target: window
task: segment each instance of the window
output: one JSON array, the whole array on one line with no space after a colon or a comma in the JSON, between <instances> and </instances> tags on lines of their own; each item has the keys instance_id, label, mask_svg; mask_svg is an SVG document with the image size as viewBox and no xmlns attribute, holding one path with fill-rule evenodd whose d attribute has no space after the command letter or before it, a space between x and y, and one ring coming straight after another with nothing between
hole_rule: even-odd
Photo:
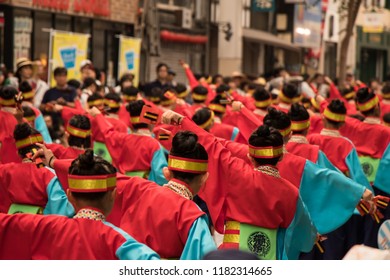
<instances>
[{"instance_id":1,"label":"window","mask_svg":"<svg viewBox=\"0 0 390 280\"><path fill-rule=\"evenodd\" d=\"M71 31L72 27L71 21L71 17L69 16L57 14L55 16L54 26L56 30L67 31Z\"/></svg>"},{"instance_id":2,"label":"window","mask_svg":"<svg viewBox=\"0 0 390 280\"><path fill-rule=\"evenodd\" d=\"M242 0L243 5L242 18L242 27L245 28L250 28L251 8L251 0Z\"/></svg>"}]
</instances>

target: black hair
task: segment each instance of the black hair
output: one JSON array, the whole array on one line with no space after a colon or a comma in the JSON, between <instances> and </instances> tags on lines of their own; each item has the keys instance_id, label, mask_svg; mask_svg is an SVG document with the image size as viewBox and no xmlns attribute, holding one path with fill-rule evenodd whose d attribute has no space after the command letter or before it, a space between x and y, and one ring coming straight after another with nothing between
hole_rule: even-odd
<instances>
[{"instance_id":1,"label":"black hair","mask_svg":"<svg viewBox=\"0 0 390 280\"><path fill-rule=\"evenodd\" d=\"M129 73L125 73L127 74L123 74L120 79L119 84L122 88L122 84L126 81L128 81L132 82L135 76L136 75Z\"/></svg>"},{"instance_id":2,"label":"black hair","mask_svg":"<svg viewBox=\"0 0 390 280\"><path fill-rule=\"evenodd\" d=\"M139 91L136 87L132 86L127 86L129 87L126 87L122 89L122 93L127 96L136 97L139 92Z\"/></svg>"},{"instance_id":3,"label":"black hair","mask_svg":"<svg viewBox=\"0 0 390 280\"><path fill-rule=\"evenodd\" d=\"M217 104L225 108L226 108L226 104L221 104L221 100L225 99L220 95L216 95L214 99L212 100L211 100L210 104ZM224 113L223 113L216 111L213 110L216 116L220 117L221 118L223 117Z\"/></svg>"},{"instance_id":4,"label":"black hair","mask_svg":"<svg viewBox=\"0 0 390 280\"><path fill-rule=\"evenodd\" d=\"M310 119L310 115L309 114L304 106L298 103L293 103L288 113L288 117L289 116L291 121L305 121ZM305 131L293 131L293 134L301 134Z\"/></svg>"},{"instance_id":5,"label":"black hair","mask_svg":"<svg viewBox=\"0 0 390 280\"><path fill-rule=\"evenodd\" d=\"M33 89L29 82L28 81L24 81L20 83L19 86L19 91L23 92L21 93L26 93L32 91Z\"/></svg>"},{"instance_id":6,"label":"black hair","mask_svg":"<svg viewBox=\"0 0 390 280\"><path fill-rule=\"evenodd\" d=\"M276 128L270 127L267 125L262 125L256 130L252 133L248 141L251 146L258 147L266 147L270 146L275 147L283 146L283 137L280 133ZM252 158L260 165L264 165L269 164L275 166L278 162L281 156L274 158Z\"/></svg>"},{"instance_id":7,"label":"black hair","mask_svg":"<svg viewBox=\"0 0 390 280\"><path fill-rule=\"evenodd\" d=\"M112 100L116 102L117 103L121 103L121 99L119 95L115 93L110 93L106 95L105 96L104 98L108 100ZM112 108L108 109L107 113L114 113L114 114L118 112L120 108L121 107L116 107L118 108Z\"/></svg>"},{"instance_id":8,"label":"black hair","mask_svg":"<svg viewBox=\"0 0 390 280\"><path fill-rule=\"evenodd\" d=\"M33 109L29 106L22 106L23 112L23 117L30 117L34 116L35 118L35 113Z\"/></svg>"},{"instance_id":9,"label":"black hair","mask_svg":"<svg viewBox=\"0 0 390 280\"><path fill-rule=\"evenodd\" d=\"M81 89L81 84L78 80L74 79L70 79L69 81L68 79L67 85L74 88L75 89Z\"/></svg>"},{"instance_id":10,"label":"black hair","mask_svg":"<svg viewBox=\"0 0 390 280\"><path fill-rule=\"evenodd\" d=\"M186 91L187 91L187 89L186 85L185 85L181 83L177 83L176 87L175 88L176 93L180 94Z\"/></svg>"},{"instance_id":11,"label":"black hair","mask_svg":"<svg viewBox=\"0 0 390 280\"><path fill-rule=\"evenodd\" d=\"M198 142L198 136L192 132L188 131L180 131L173 137L172 142L172 147L170 153L170 155L178 157L191 159L202 160L208 160L208 156L207 152L203 146ZM172 170L173 176L175 178L183 181L188 183L200 174L189 173L185 172Z\"/></svg>"},{"instance_id":12,"label":"black hair","mask_svg":"<svg viewBox=\"0 0 390 280\"><path fill-rule=\"evenodd\" d=\"M329 104L327 107L330 111L334 113L339 114L345 115L347 111L347 110L343 101L339 99L333 99ZM333 121L327 118L325 119L332 125L338 128L342 126L343 124L343 122L339 122Z\"/></svg>"},{"instance_id":13,"label":"black hair","mask_svg":"<svg viewBox=\"0 0 390 280\"><path fill-rule=\"evenodd\" d=\"M299 96L298 91L298 89L296 85L292 83L286 83L285 85L284 83L283 89L282 91L285 96L292 99L298 96Z\"/></svg>"},{"instance_id":14,"label":"black hair","mask_svg":"<svg viewBox=\"0 0 390 280\"><path fill-rule=\"evenodd\" d=\"M194 87L192 91L193 95L194 94L205 96L208 94L208 91L206 87L199 85L195 87ZM197 101L198 100L193 99L194 103L204 103L205 100L201 100Z\"/></svg>"},{"instance_id":15,"label":"black hair","mask_svg":"<svg viewBox=\"0 0 390 280\"><path fill-rule=\"evenodd\" d=\"M79 155L71 164L69 170L69 174L74 175L86 175L84 176L93 175L97 175L116 174L116 169L111 164L102 158L98 156L94 156L94 153L92 149L87 149L84 154ZM98 200L102 199L107 192L80 193L76 192L72 192L72 195L77 199L90 200L88 201Z\"/></svg>"},{"instance_id":16,"label":"black hair","mask_svg":"<svg viewBox=\"0 0 390 280\"><path fill-rule=\"evenodd\" d=\"M156 67L156 72L160 72L159 71L162 67L166 67L168 71L169 68L167 64L165 63L159 63Z\"/></svg>"},{"instance_id":17,"label":"black hair","mask_svg":"<svg viewBox=\"0 0 390 280\"><path fill-rule=\"evenodd\" d=\"M53 73L54 75L54 77L61 75L67 75L68 73L67 69L64 67L59 67L55 68Z\"/></svg>"},{"instance_id":18,"label":"black hair","mask_svg":"<svg viewBox=\"0 0 390 280\"><path fill-rule=\"evenodd\" d=\"M390 124L390 113L387 113L383 115L383 121L389 124Z\"/></svg>"},{"instance_id":19,"label":"black hair","mask_svg":"<svg viewBox=\"0 0 390 280\"><path fill-rule=\"evenodd\" d=\"M303 106L307 109L309 109L312 105L311 106L311 101L310 99L306 97L302 97L301 102Z\"/></svg>"},{"instance_id":20,"label":"black hair","mask_svg":"<svg viewBox=\"0 0 390 280\"><path fill-rule=\"evenodd\" d=\"M23 140L24 139L32 135L40 135L39 131L38 131L32 127L27 123L21 123L23 124L18 124L15 126L14 133L14 137L15 141ZM24 158L26 157L26 154L30 153L34 147L37 151L39 148L37 145L33 144L29 145L29 146L18 149L18 154Z\"/></svg>"},{"instance_id":21,"label":"black hair","mask_svg":"<svg viewBox=\"0 0 390 280\"><path fill-rule=\"evenodd\" d=\"M341 94L345 99L350 100L354 99L354 96L347 98L347 96L345 95L347 95L352 92L353 92L353 89L349 88L345 88L343 89L342 89L340 93L341 93Z\"/></svg>"},{"instance_id":22,"label":"black hair","mask_svg":"<svg viewBox=\"0 0 390 280\"><path fill-rule=\"evenodd\" d=\"M230 87L226 84L223 84L219 85L216 89L216 93L219 95L224 93L230 90Z\"/></svg>"},{"instance_id":23,"label":"black hair","mask_svg":"<svg viewBox=\"0 0 390 280\"><path fill-rule=\"evenodd\" d=\"M150 93L147 94L146 97L150 98L150 99L153 103L157 105L160 104L161 101L162 89L158 87L155 87L151 89Z\"/></svg>"},{"instance_id":24,"label":"black hair","mask_svg":"<svg viewBox=\"0 0 390 280\"><path fill-rule=\"evenodd\" d=\"M85 78L83 82L82 89L85 89L94 84L97 86L96 81L94 78L88 77L86 78Z\"/></svg>"},{"instance_id":25,"label":"black hair","mask_svg":"<svg viewBox=\"0 0 390 280\"><path fill-rule=\"evenodd\" d=\"M279 130L283 130L291 126L291 121L287 114L274 108L275 107L268 107L268 113L265 117L263 123L269 126Z\"/></svg>"},{"instance_id":26,"label":"black hair","mask_svg":"<svg viewBox=\"0 0 390 280\"><path fill-rule=\"evenodd\" d=\"M270 99L271 97L270 93L265 89L263 88L258 88L254 91L253 95L253 99L254 97L255 101L264 101Z\"/></svg>"},{"instance_id":27,"label":"black hair","mask_svg":"<svg viewBox=\"0 0 390 280\"><path fill-rule=\"evenodd\" d=\"M92 102L98 100L104 100L104 99L101 95L97 93L93 93L92 95L88 97L87 102Z\"/></svg>"},{"instance_id":28,"label":"black hair","mask_svg":"<svg viewBox=\"0 0 390 280\"><path fill-rule=\"evenodd\" d=\"M356 94L356 101L359 103L364 103L372 99L375 95L375 93L374 93L366 87L359 89ZM375 106L375 107L367 111L361 112L363 115L367 116L371 116L375 115L376 107L378 106Z\"/></svg>"},{"instance_id":29,"label":"black hair","mask_svg":"<svg viewBox=\"0 0 390 280\"><path fill-rule=\"evenodd\" d=\"M219 78L223 78L223 76L221 74L217 74L213 76L212 79L212 84L215 84L217 79Z\"/></svg>"},{"instance_id":30,"label":"black hair","mask_svg":"<svg viewBox=\"0 0 390 280\"><path fill-rule=\"evenodd\" d=\"M140 116L142 110L145 103L143 100L137 100L129 103L126 108L130 115L130 117L136 117ZM140 124L132 124L133 128L137 130L138 129L144 128L148 128L148 124L142 123L138 123Z\"/></svg>"},{"instance_id":31,"label":"black hair","mask_svg":"<svg viewBox=\"0 0 390 280\"><path fill-rule=\"evenodd\" d=\"M3 99L7 100L14 99L17 94L18 94L18 90L15 88L11 86L4 86L6 87L2 87L0 91L0 97Z\"/></svg>"},{"instance_id":32,"label":"black hair","mask_svg":"<svg viewBox=\"0 0 390 280\"><path fill-rule=\"evenodd\" d=\"M205 123L210 119L212 112L209 108L204 108L197 110L193 116L192 119L197 125L201 125Z\"/></svg>"},{"instance_id":33,"label":"black hair","mask_svg":"<svg viewBox=\"0 0 390 280\"><path fill-rule=\"evenodd\" d=\"M69 125L74 126L72 127L78 128L84 130L90 130L91 128L91 124L89 118L83 115L74 115L69 121ZM69 135L69 137L68 142L70 146L89 148L91 147L91 136L88 136L85 138L78 137L73 135Z\"/></svg>"},{"instance_id":34,"label":"black hair","mask_svg":"<svg viewBox=\"0 0 390 280\"><path fill-rule=\"evenodd\" d=\"M390 94L390 82L388 82L390 81L386 82L384 86L382 88L382 93L385 94ZM390 98L386 98L384 99L388 99Z\"/></svg>"}]
</instances>

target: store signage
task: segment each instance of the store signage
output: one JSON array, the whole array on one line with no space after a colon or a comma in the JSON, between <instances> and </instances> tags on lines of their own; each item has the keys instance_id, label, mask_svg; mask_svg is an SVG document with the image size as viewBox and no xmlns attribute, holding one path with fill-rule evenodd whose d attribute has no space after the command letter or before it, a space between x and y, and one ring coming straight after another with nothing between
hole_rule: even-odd
<instances>
[{"instance_id":1,"label":"store signage","mask_svg":"<svg viewBox=\"0 0 390 280\"><path fill-rule=\"evenodd\" d=\"M275 1L273 0L252 0L251 3L251 10L255 12L271 12L275 10Z\"/></svg>"},{"instance_id":2,"label":"store signage","mask_svg":"<svg viewBox=\"0 0 390 280\"><path fill-rule=\"evenodd\" d=\"M88 14L92 14L98 16L110 16L110 0L73 0L72 8L70 4L70 0L33 0L33 6L38 7L52 9L65 12L70 11L71 12ZM69 9L71 8L74 10Z\"/></svg>"}]
</instances>

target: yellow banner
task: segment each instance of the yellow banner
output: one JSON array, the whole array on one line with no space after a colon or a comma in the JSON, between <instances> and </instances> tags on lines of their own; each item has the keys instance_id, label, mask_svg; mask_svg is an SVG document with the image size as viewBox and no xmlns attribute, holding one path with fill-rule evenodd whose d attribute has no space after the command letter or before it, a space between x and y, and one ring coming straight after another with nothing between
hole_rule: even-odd
<instances>
[{"instance_id":1,"label":"yellow banner","mask_svg":"<svg viewBox=\"0 0 390 280\"><path fill-rule=\"evenodd\" d=\"M119 39L120 40L119 45L119 52L118 77L118 81L122 75L126 73L132 73L135 77L133 82L133 86L138 86L139 78L140 57L141 45L141 39L132 37L120 36Z\"/></svg>"},{"instance_id":2,"label":"yellow banner","mask_svg":"<svg viewBox=\"0 0 390 280\"><path fill-rule=\"evenodd\" d=\"M51 86L55 86L55 82L53 72L56 67L63 67L67 68L68 72L68 80L73 79L81 80L80 66L82 61L87 59L88 51L88 45L89 35L85 34L58 32L53 31L51 35L52 36L51 40L52 44L51 55L51 70L49 74L49 80Z\"/></svg>"}]
</instances>

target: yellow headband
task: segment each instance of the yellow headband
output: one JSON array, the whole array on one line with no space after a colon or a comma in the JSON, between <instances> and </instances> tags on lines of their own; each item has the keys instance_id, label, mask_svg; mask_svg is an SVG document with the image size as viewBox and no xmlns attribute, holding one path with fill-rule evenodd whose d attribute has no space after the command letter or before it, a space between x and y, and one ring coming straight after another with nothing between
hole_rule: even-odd
<instances>
[{"instance_id":1,"label":"yellow headband","mask_svg":"<svg viewBox=\"0 0 390 280\"><path fill-rule=\"evenodd\" d=\"M177 97L182 98L186 98L184 97L188 96L189 92L187 90L183 92L177 94Z\"/></svg>"},{"instance_id":2,"label":"yellow headband","mask_svg":"<svg viewBox=\"0 0 390 280\"><path fill-rule=\"evenodd\" d=\"M149 97L149 100L155 103L160 101L160 97Z\"/></svg>"},{"instance_id":3,"label":"yellow headband","mask_svg":"<svg viewBox=\"0 0 390 280\"><path fill-rule=\"evenodd\" d=\"M351 99L355 97L355 92L353 91L351 92L350 92L344 95L344 98L347 99Z\"/></svg>"},{"instance_id":4,"label":"yellow headband","mask_svg":"<svg viewBox=\"0 0 390 280\"><path fill-rule=\"evenodd\" d=\"M207 95L202 95L193 93L192 96L193 100L199 101L203 101L207 99Z\"/></svg>"},{"instance_id":5,"label":"yellow headband","mask_svg":"<svg viewBox=\"0 0 390 280\"><path fill-rule=\"evenodd\" d=\"M211 111L211 115L209 119L204 123L198 126L204 129L208 127L212 122L214 119L215 115L213 111Z\"/></svg>"},{"instance_id":6,"label":"yellow headband","mask_svg":"<svg viewBox=\"0 0 390 280\"><path fill-rule=\"evenodd\" d=\"M34 116L27 116L29 117L24 117L28 122L32 122L35 121L36 117Z\"/></svg>"},{"instance_id":7,"label":"yellow headband","mask_svg":"<svg viewBox=\"0 0 390 280\"><path fill-rule=\"evenodd\" d=\"M132 117L130 118L130 122L133 124L139 124L140 122L140 117L138 116L136 117Z\"/></svg>"},{"instance_id":8,"label":"yellow headband","mask_svg":"<svg viewBox=\"0 0 390 280\"><path fill-rule=\"evenodd\" d=\"M168 158L168 169L171 170L185 172L199 174L207 172L208 166L208 161L206 160L201 160L185 158L177 157L169 155Z\"/></svg>"},{"instance_id":9,"label":"yellow headband","mask_svg":"<svg viewBox=\"0 0 390 280\"><path fill-rule=\"evenodd\" d=\"M129 102L137 100L137 96L135 96L123 95L123 98L124 100Z\"/></svg>"},{"instance_id":10,"label":"yellow headband","mask_svg":"<svg viewBox=\"0 0 390 280\"><path fill-rule=\"evenodd\" d=\"M15 142L17 149L19 149L30 146L36 143L43 143L43 139L42 135L38 134L34 135L32 135L24 139L19 140Z\"/></svg>"},{"instance_id":11,"label":"yellow headband","mask_svg":"<svg viewBox=\"0 0 390 280\"><path fill-rule=\"evenodd\" d=\"M357 107L359 111L363 112L368 111L374 108L379 102L379 100L377 96L376 95L368 101L364 103L361 103L357 102Z\"/></svg>"},{"instance_id":12,"label":"yellow headband","mask_svg":"<svg viewBox=\"0 0 390 280\"><path fill-rule=\"evenodd\" d=\"M34 97L35 93L33 91L29 91L31 92L22 93L23 98L26 100L32 99Z\"/></svg>"},{"instance_id":13,"label":"yellow headband","mask_svg":"<svg viewBox=\"0 0 390 280\"><path fill-rule=\"evenodd\" d=\"M269 99L262 101L256 101L255 104L256 108L265 108L269 106L272 102L272 98L269 98Z\"/></svg>"},{"instance_id":14,"label":"yellow headband","mask_svg":"<svg viewBox=\"0 0 390 280\"><path fill-rule=\"evenodd\" d=\"M296 103L300 101L302 96L299 96L294 98L290 98L284 95L285 94L281 91L279 94L280 99L284 102L289 104Z\"/></svg>"},{"instance_id":15,"label":"yellow headband","mask_svg":"<svg viewBox=\"0 0 390 280\"><path fill-rule=\"evenodd\" d=\"M249 145L249 153L252 157L257 158L275 158L280 157L283 153L283 146L273 147L274 146L262 147L257 147Z\"/></svg>"},{"instance_id":16,"label":"yellow headband","mask_svg":"<svg viewBox=\"0 0 390 280\"><path fill-rule=\"evenodd\" d=\"M339 122L344 122L346 117L346 115L344 114L339 114L331 112L328 108L326 108L323 113L324 117L332 121Z\"/></svg>"},{"instance_id":17,"label":"yellow headband","mask_svg":"<svg viewBox=\"0 0 390 280\"><path fill-rule=\"evenodd\" d=\"M224 113L226 112L226 108L224 106L217 104L209 104L208 108L212 110L213 111L220 113Z\"/></svg>"},{"instance_id":18,"label":"yellow headband","mask_svg":"<svg viewBox=\"0 0 390 280\"><path fill-rule=\"evenodd\" d=\"M384 94L382 95L384 99L390 99L390 93L386 93L388 94Z\"/></svg>"},{"instance_id":19,"label":"yellow headband","mask_svg":"<svg viewBox=\"0 0 390 280\"><path fill-rule=\"evenodd\" d=\"M163 106L167 106L171 105L175 103L175 99L169 99L162 101L159 103Z\"/></svg>"},{"instance_id":20,"label":"yellow headband","mask_svg":"<svg viewBox=\"0 0 390 280\"><path fill-rule=\"evenodd\" d=\"M319 111L320 111L320 105L316 102L315 98L311 98L310 103L311 101L312 106Z\"/></svg>"},{"instance_id":21,"label":"yellow headband","mask_svg":"<svg viewBox=\"0 0 390 280\"><path fill-rule=\"evenodd\" d=\"M116 174L111 174L107 175L86 176L76 175L68 175L68 180L69 190L73 192L87 193L92 192L105 192L116 187Z\"/></svg>"},{"instance_id":22,"label":"yellow headband","mask_svg":"<svg viewBox=\"0 0 390 280\"><path fill-rule=\"evenodd\" d=\"M13 99L6 99L0 98L0 105L7 106L11 106L16 105L16 101Z\"/></svg>"},{"instance_id":23,"label":"yellow headband","mask_svg":"<svg viewBox=\"0 0 390 280\"><path fill-rule=\"evenodd\" d=\"M105 104L104 99L99 99L92 101L88 102L88 105L91 107L96 106L100 106L104 104L104 102Z\"/></svg>"},{"instance_id":24,"label":"yellow headband","mask_svg":"<svg viewBox=\"0 0 390 280\"><path fill-rule=\"evenodd\" d=\"M69 134L76 137L82 138L86 138L91 135L91 130L85 130L78 128L75 127L68 124L67 128L66 129Z\"/></svg>"},{"instance_id":25,"label":"yellow headband","mask_svg":"<svg viewBox=\"0 0 390 280\"><path fill-rule=\"evenodd\" d=\"M291 132L291 126L287 127L287 128L282 130L278 130L281 134L283 137L284 137L290 134Z\"/></svg>"},{"instance_id":26,"label":"yellow headband","mask_svg":"<svg viewBox=\"0 0 390 280\"><path fill-rule=\"evenodd\" d=\"M383 121L383 122L385 126L390 127L390 123L388 122Z\"/></svg>"},{"instance_id":27,"label":"yellow headband","mask_svg":"<svg viewBox=\"0 0 390 280\"><path fill-rule=\"evenodd\" d=\"M309 128L310 126L310 120L305 120L301 121L291 121L291 130L294 131L303 131Z\"/></svg>"},{"instance_id":28,"label":"yellow headband","mask_svg":"<svg viewBox=\"0 0 390 280\"><path fill-rule=\"evenodd\" d=\"M109 99L104 99L104 104L111 108L112 109L119 108L120 106L121 105L117 102L113 100Z\"/></svg>"}]
</instances>

